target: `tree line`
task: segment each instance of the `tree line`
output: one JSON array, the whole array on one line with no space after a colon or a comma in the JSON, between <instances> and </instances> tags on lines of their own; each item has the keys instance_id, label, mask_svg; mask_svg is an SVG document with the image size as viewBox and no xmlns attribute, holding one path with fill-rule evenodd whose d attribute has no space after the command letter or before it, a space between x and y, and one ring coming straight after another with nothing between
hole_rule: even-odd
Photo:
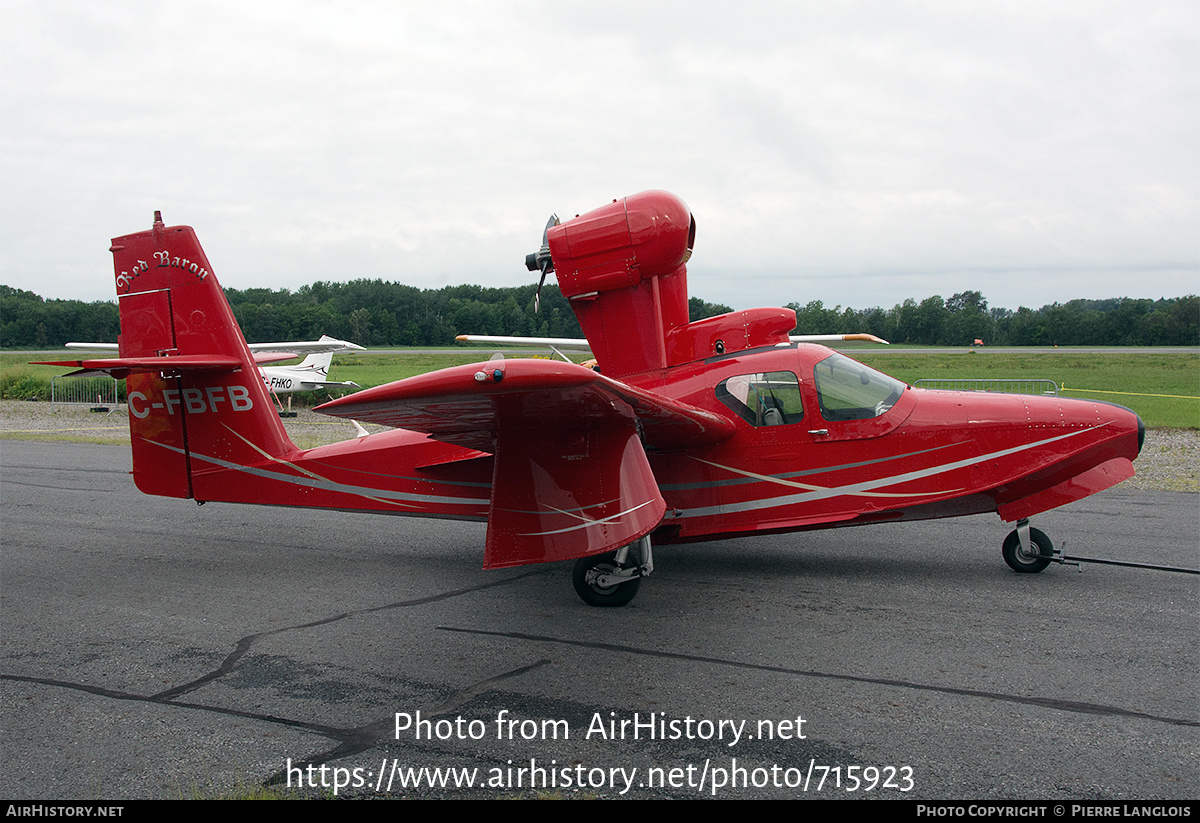
<instances>
[{"instance_id":1,"label":"tree line","mask_svg":"<svg viewBox=\"0 0 1200 823\"><path fill-rule=\"evenodd\" d=\"M971 345L978 339L985 345L1013 346L1086 345L1123 346L1152 346L1200 345L1200 298L1196 295L1158 300L1123 298L1100 300L1078 300L1047 305L1039 309L988 308L987 301L979 291L966 291L944 299L936 294L918 303L911 298L889 310L879 309L825 308L821 301L788 304L797 314L797 334L868 332L894 343L941 345Z\"/></svg>"},{"instance_id":2,"label":"tree line","mask_svg":"<svg viewBox=\"0 0 1200 823\"><path fill-rule=\"evenodd\" d=\"M540 311L533 312L535 285L495 288L465 285L430 290L388 281L362 279L344 283L318 282L295 289L224 289L246 339L255 342L310 340L326 334L367 346L446 346L460 333L528 336L583 337L568 302L554 285L543 286ZM821 301L788 304L797 314L796 334L867 332L895 343L969 345L978 338L988 345L1200 345L1200 299L1196 295L1160 300L1134 299L1078 300L1031 309L990 309L981 292L966 291L945 299L936 295L920 302L910 299L889 309L826 308ZM44 299L34 293L0 285L0 348L57 348L69 341L115 342L120 328L116 302ZM729 311L729 307L692 297L689 304L691 321Z\"/></svg>"}]
</instances>

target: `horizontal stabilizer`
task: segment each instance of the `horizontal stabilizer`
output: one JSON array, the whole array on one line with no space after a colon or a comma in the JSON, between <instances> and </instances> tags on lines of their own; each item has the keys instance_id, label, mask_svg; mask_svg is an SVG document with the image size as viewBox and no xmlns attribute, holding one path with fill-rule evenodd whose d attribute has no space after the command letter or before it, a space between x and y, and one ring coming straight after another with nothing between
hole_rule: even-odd
<instances>
[{"instance_id":1,"label":"horizontal stabilizer","mask_svg":"<svg viewBox=\"0 0 1200 823\"><path fill-rule=\"evenodd\" d=\"M56 361L38 361L33 364L76 368L72 375L91 373L105 373L121 380L130 374L153 373L209 372L216 373L236 371L242 367L242 362L238 357L217 355L182 355L184 356L156 357L105 358L86 360Z\"/></svg>"}]
</instances>

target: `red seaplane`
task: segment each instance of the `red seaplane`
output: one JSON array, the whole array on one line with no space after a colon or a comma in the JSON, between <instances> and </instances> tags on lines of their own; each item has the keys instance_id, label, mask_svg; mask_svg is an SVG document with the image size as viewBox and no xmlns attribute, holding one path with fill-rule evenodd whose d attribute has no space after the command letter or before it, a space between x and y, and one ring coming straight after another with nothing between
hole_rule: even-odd
<instances>
[{"instance_id":1,"label":"red seaplane","mask_svg":"<svg viewBox=\"0 0 1200 823\"><path fill-rule=\"evenodd\" d=\"M627 197L560 224L553 218L529 267L555 273L591 345L599 370L552 360L502 359L446 369L366 390L318 406L321 413L394 427L388 431L312 449L298 449L288 438L209 262L190 227L166 227L157 214L152 229L112 241L122 331L116 359L58 362L126 379L135 484L145 493L206 501L313 507L487 521L484 569L576 559L573 582L584 602L600 606L626 605L653 568L651 545L993 512L1018 525L1003 544L1003 557L1016 572L1040 572L1055 558L1052 543L1028 523L1029 517L1103 490L1133 475L1144 432L1141 420L1125 407L1089 400L915 389L821 345L789 341L795 312L781 308L750 309L689 323L686 272L696 225L685 203L671 194L653 191Z\"/></svg>"}]
</instances>

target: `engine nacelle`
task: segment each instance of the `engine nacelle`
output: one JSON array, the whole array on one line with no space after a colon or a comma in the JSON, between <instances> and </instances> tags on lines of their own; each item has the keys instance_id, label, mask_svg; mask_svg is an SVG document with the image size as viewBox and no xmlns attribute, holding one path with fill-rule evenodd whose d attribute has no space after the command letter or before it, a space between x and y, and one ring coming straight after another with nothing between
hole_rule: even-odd
<instances>
[{"instance_id":1,"label":"engine nacelle","mask_svg":"<svg viewBox=\"0 0 1200 823\"><path fill-rule=\"evenodd\" d=\"M664 191L648 191L621 199L564 223L547 227L544 249L526 259L530 270L542 267L548 250L562 293L568 298L603 373L618 378L665 369L717 355L788 342L788 333L795 325L795 313L789 309L754 309L726 314L689 324L686 265L691 255L695 238L695 222L685 203L677 197Z\"/></svg>"},{"instance_id":2,"label":"engine nacelle","mask_svg":"<svg viewBox=\"0 0 1200 823\"><path fill-rule=\"evenodd\" d=\"M616 377L667 368L668 364L666 338L672 330L688 323L688 300L686 266L694 240L695 225L688 207L676 195L652 190L624 198L547 230L546 239L561 291L568 298L603 372Z\"/></svg>"},{"instance_id":3,"label":"engine nacelle","mask_svg":"<svg viewBox=\"0 0 1200 823\"><path fill-rule=\"evenodd\" d=\"M677 197L666 192L649 191L619 200L547 230L547 237L560 288L566 297L571 298L594 292L604 292L636 286L644 280L671 274L685 264L690 256L695 234L695 222L686 205Z\"/></svg>"}]
</instances>

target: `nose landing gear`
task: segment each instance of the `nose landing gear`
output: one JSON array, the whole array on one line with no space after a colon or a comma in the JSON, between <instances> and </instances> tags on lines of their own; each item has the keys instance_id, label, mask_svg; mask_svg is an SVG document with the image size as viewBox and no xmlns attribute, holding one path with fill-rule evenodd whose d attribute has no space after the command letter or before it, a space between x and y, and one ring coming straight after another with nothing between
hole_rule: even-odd
<instances>
[{"instance_id":1,"label":"nose landing gear","mask_svg":"<svg viewBox=\"0 0 1200 823\"><path fill-rule=\"evenodd\" d=\"M1003 544L1002 551L1003 558L1010 568L1019 573L1037 573L1043 571L1054 559L1054 547L1047 535L1039 530L1030 527L1027 518L1017 522L1017 528L1008 535Z\"/></svg>"}]
</instances>

